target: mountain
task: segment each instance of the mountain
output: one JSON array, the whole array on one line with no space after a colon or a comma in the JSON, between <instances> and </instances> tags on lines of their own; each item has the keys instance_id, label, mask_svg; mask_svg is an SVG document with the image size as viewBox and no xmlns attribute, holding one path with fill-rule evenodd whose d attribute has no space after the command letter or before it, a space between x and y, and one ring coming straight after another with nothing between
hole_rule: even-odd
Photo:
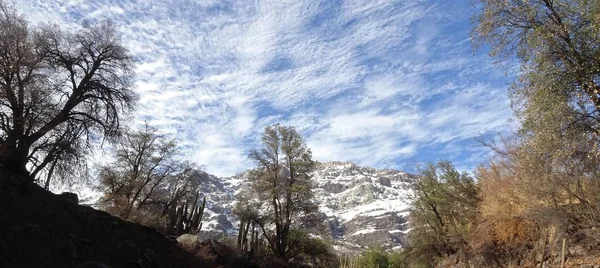
<instances>
[{"instance_id":1,"label":"mountain","mask_svg":"<svg viewBox=\"0 0 600 268\"><path fill-rule=\"evenodd\" d=\"M325 237L334 240L337 251L357 251L367 246L374 245L381 245L388 248L401 247L405 244L408 228L407 221L409 210L408 199L412 193L411 186L414 176L397 170L389 169L381 169L359 166L349 162L326 162L317 164L313 176L315 197L320 205L321 218L326 228ZM235 202L235 195L242 190L250 188L250 181L248 172L229 177L218 177L198 170L195 175L202 188L202 192L207 196L207 203L203 219L202 229L206 237L216 237L237 235L238 220L232 212ZM93 205L102 194L85 187L77 187L70 190L79 194L81 204Z\"/></svg>"},{"instance_id":2,"label":"mountain","mask_svg":"<svg viewBox=\"0 0 600 268\"><path fill-rule=\"evenodd\" d=\"M326 235L334 240L336 249L340 251L355 251L370 245L381 245L389 248L402 247L406 239L409 208L407 199L411 194L411 183L412 175L391 169L379 169L358 166L348 162L318 163L313 175L315 197L318 201L322 220L328 228ZM221 178L199 171L197 175L207 197L207 205L202 227L206 235L235 235L237 231L237 220L232 212L235 202L235 195L240 191L249 187L249 178L247 172L230 177Z\"/></svg>"}]
</instances>

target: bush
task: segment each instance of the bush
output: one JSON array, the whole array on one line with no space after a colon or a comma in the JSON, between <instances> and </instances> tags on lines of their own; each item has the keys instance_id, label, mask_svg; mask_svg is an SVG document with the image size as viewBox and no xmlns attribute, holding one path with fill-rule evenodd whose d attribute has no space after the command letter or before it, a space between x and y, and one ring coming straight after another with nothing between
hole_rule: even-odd
<instances>
[{"instance_id":1,"label":"bush","mask_svg":"<svg viewBox=\"0 0 600 268\"><path fill-rule=\"evenodd\" d=\"M388 254L388 268L408 268L407 261L407 256L406 252L395 251Z\"/></svg>"},{"instance_id":2,"label":"bush","mask_svg":"<svg viewBox=\"0 0 600 268\"><path fill-rule=\"evenodd\" d=\"M521 260L531 252L540 237L539 226L535 220L527 217L495 217L486 219L479 224L472 238L471 245L474 254L483 257L483 264L487 266L495 265L504 266L516 261Z\"/></svg>"},{"instance_id":3,"label":"bush","mask_svg":"<svg viewBox=\"0 0 600 268\"><path fill-rule=\"evenodd\" d=\"M372 247L367 250L364 254L359 263L361 268L387 268L389 264L388 254L383 251L381 247Z\"/></svg>"}]
</instances>

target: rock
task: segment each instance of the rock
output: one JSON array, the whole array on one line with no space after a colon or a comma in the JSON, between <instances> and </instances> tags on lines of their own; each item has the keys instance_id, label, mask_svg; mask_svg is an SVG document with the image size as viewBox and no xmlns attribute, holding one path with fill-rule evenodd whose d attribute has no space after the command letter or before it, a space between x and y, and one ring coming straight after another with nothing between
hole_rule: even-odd
<instances>
[{"instance_id":1,"label":"rock","mask_svg":"<svg viewBox=\"0 0 600 268\"><path fill-rule=\"evenodd\" d=\"M218 228L225 232L229 229L230 229L234 228L232 224L224 214L219 214L217 218L218 225L222 228Z\"/></svg>"},{"instance_id":2,"label":"rock","mask_svg":"<svg viewBox=\"0 0 600 268\"><path fill-rule=\"evenodd\" d=\"M60 199L70 203L77 204L79 203L78 196L76 193L68 192L64 192L57 196L60 198Z\"/></svg>"},{"instance_id":3,"label":"rock","mask_svg":"<svg viewBox=\"0 0 600 268\"><path fill-rule=\"evenodd\" d=\"M332 237L338 239L343 237L344 233L344 226L342 222L340 222L340 220L336 218L331 218L333 219L328 220L330 230Z\"/></svg>"},{"instance_id":4,"label":"rock","mask_svg":"<svg viewBox=\"0 0 600 268\"><path fill-rule=\"evenodd\" d=\"M211 208L210 208L213 213L220 214L224 214L226 212L224 208L220 206L216 205L212 205Z\"/></svg>"},{"instance_id":5,"label":"rock","mask_svg":"<svg viewBox=\"0 0 600 268\"><path fill-rule=\"evenodd\" d=\"M404 244L406 239L406 234L402 232L395 232L391 233L387 230L405 230L406 218L397 215L396 213L389 212L381 215L373 216L359 216L345 223L344 224L344 237L350 242L362 245L368 245L377 244L381 245L388 244Z\"/></svg>"},{"instance_id":6,"label":"rock","mask_svg":"<svg viewBox=\"0 0 600 268\"><path fill-rule=\"evenodd\" d=\"M359 183L372 183L372 179L368 177L363 177L359 179L358 182Z\"/></svg>"},{"instance_id":7,"label":"rock","mask_svg":"<svg viewBox=\"0 0 600 268\"><path fill-rule=\"evenodd\" d=\"M116 244L119 249L119 253L121 261L128 264L138 264L142 262L142 259L137 247L134 241L130 239L127 239L124 241Z\"/></svg>"},{"instance_id":8,"label":"rock","mask_svg":"<svg viewBox=\"0 0 600 268\"><path fill-rule=\"evenodd\" d=\"M184 234L180 236L175 240L181 245L181 247L189 251L192 251L199 247L200 243L200 242L197 237L197 236L190 234Z\"/></svg>"},{"instance_id":9,"label":"rock","mask_svg":"<svg viewBox=\"0 0 600 268\"><path fill-rule=\"evenodd\" d=\"M577 246L569 247L568 250L568 254L571 255L577 256L578 255L583 255L587 252L586 251L584 247L580 245L575 245Z\"/></svg>"},{"instance_id":10,"label":"rock","mask_svg":"<svg viewBox=\"0 0 600 268\"><path fill-rule=\"evenodd\" d=\"M348 188L348 187L338 183L328 183L323 186L323 187L327 192L336 194L342 192Z\"/></svg>"},{"instance_id":11,"label":"rock","mask_svg":"<svg viewBox=\"0 0 600 268\"><path fill-rule=\"evenodd\" d=\"M388 178L384 177L380 177L378 180L378 182L382 185L387 187L391 187L391 180Z\"/></svg>"},{"instance_id":12,"label":"rock","mask_svg":"<svg viewBox=\"0 0 600 268\"><path fill-rule=\"evenodd\" d=\"M154 250L150 249L146 249L144 253L144 256L147 260L152 261L156 259L156 254Z\"/></svg>"},{"instance_id":13,"label":"rock","mask_svg":"<svg viewBox=\"0 0 600 268\"><path fill-rule=\"evenodd\" d=\"M594 266L586 264L582 265L581 264L580 268L594 268Z\"/></svg>"}]
</instances>

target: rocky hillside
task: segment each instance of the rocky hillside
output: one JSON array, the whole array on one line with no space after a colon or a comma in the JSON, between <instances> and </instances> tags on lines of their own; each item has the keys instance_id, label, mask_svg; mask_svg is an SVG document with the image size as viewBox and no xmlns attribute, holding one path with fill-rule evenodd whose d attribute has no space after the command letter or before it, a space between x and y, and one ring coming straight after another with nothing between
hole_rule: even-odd
<instances>
[{"instance_id":1,"label":"rocky hillside","mask_svg":"<svg viewBox=\"0 0 600 268\"><path fill-rule=\"evenodd\" d=\"M405 198L411 193L410 186L410 175L396 170L363 167L347 162L319 163L313 177L315 182L315 194L320 204L320 210L323 221L329 228L329 236L336 241L338 250L357 250L363 247L375 244L390 247L401 247L404 243L407 231L408 204ZM202 184L208 200L202 229L210 235L229 235L236 234L237 220L231 212L235 202L235 194L249 186L249 179L247 173L225 178L219 178L199 171L198 178Z\"/></svg>"},{"instance_id":2,"label":"rocky hillside","mask_svg":"<svg viewBox=\"0 0 600 268\"><path fill-rule=\"evenodd\" d=\"M406 199L411 193L410 185L411 175L400 171L389 169L376 169L368 167L363 167L347 162L318 163L313 177L315 182L315 194L320 204L321 215L325 225L329 227L329 236L337 242L336 248L341 251L356 250L373 244L386 246L390 248L402 246L405 241L407 229L408 203ZM206 237L217 237L237 234L237 218L231 213L235 203L235 195L242 190L249 187L248 173L244 173L229 177L220 178L198 170L196 176L202 186L202 191L207 197L207 204L203 220L202 229ZM87 203L93 203L94 197L88 189L77 191Z\"/></svg>"},{"instance_id":3,"label":"rocky hillside","mask_svg":"<svg viewBox=\"0 0 600 268\"><path fill-rule=\"evenodd\" d=\"M0 267L173 267L215 267L212 261L194 256L180 248L175 241L168 239L151 228L126 221L86 206L78 205L76 196L72 195L57 196L42 189L36 185L22 185L23 179L17 179L0 171L0 233Z\"/></svg>"},{"instance_id":4,"label":"rocky hillside","mask_svg":"<svg viewBox=\"0 0 600 268\"><path fill-rule=\"evenodd\" d=\"M332 235L341 245L340 249L350 249L373 245L382 245L388 247L401 247L404 243L407 231L408 204L407 199L411 192L410 185L410 175L396 170L385 169L381 170L367 167L362 167L348 162L331 162L319 164L314 174L314 178L316 182L316 195L320 202L320 211L326 215L329 223Z\"/></svg>"}]
</instances>

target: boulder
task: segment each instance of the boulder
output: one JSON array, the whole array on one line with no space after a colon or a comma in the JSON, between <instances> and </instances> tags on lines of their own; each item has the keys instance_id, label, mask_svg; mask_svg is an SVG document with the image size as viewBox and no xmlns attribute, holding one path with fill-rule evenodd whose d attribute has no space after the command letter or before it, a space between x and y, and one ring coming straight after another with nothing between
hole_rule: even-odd
<instances>
[{"instance_id":1,"label":"boulder","mask_svg":"<svg viewBox=\"0 0 600 268\"><path fill-rule=\"evenodd\" d=\"M337 183L331 183L327 182L323 187L327 192L336 194L342 192L347 189L347 187L341 184Z\"/></svg>"},{"instance_id":2,"label":"boulder","mask_svg":"<svg viewBox=\"0 0 600 268\"><path fill-rule=\"evenodd\" d=\"M77 266L76 268L110 268L110 266L108 266L99 262L93 261L89 261L87 262L86 262Z\"/></svg>"},{"instance_id":3,"label":"boulder","mask_svg":"<svg viewBox=\"0 0 600 268\"><path fill-rule=\"evenodd\" d=\"M387 187L391 187L391 180L389 178L383 177L382 177L378 178L379 185L380 184Z\"/></svg>"},{"instance_id":4,"label":"boulder","mask_svg":"<svg viewBox=\"0 0 600 268\"><path fill-rule=\"evenodd\" d=\"M77 204L79 203L78 196L76 193L68 192L64 192L59 195L58 195L60 199L70 203Z\"/></svg>"},{"instance_id":5,"label":"boulder","mask_svg":"<svg viewBox=\"0 0 600 268\"><path fill-rule=\"evenodd\" d=\"M199 247L200 245L200 241L199 241L197 236L196 235L188 234L184 234L180 236L175 240L180 244L180 246L188 251L193 251Z\"/></svg>"}]
</instances>

